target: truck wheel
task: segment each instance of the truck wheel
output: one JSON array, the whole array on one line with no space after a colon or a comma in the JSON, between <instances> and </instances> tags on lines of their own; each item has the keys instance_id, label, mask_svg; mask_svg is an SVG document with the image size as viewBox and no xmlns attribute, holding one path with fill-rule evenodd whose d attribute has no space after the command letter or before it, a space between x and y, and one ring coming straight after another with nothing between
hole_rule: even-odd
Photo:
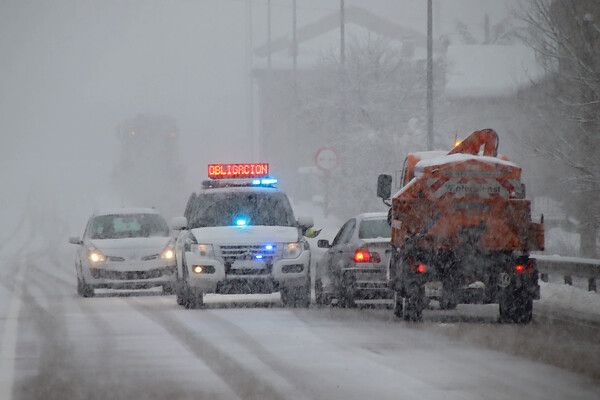
<instances>
[{"instance_id":1,"label":"truck wheel","mask_svg":"<svg viewBox=\"0 0 600 400\"><path fill-rule=\"evenodd\" d=\"M409 291L408 295L405 299L403 318L406 321L417 322L422 321L422 312L425 306L424 289L421 285L419 288L415 288Z\"/></svg>"},{"instance_id":2,"label":"truck wheel","mask_svg":"<svg viewBox=\"0 0 600 400\"><path fill-rule=\"evenodd\" d=\"M398 318L403 318L404 314L403 307L404 300L400 292L399 291L395 291L394 300L394 315Z\"/></svg>"},{"instance_id":3,"label":"truck wheel","mask_svg":"<svg viewBox=\"0 0 600 400\"><path fill-rule=\"evenodd\" d=\"M281 298L282 302L285 307L297 307L308 308L310 305L310 281L306 284L301 286L281 289Z\"/></svg>"},{"instance_id":4,"label":"truck wheel","mask_svg":"<svg viewBox=\"0 0 600 400\"><path fill-rule=\"evenodd\" d=\"M86 298L93 297L95 293L93 287L87 284L82 280L78 277L77 280L77 292L79 296Z\"/></svg>"},{"instance_id":5,"label":"truck wheel","mask_svg":"<svg viewBox=\"0 0 600 400\"><path fill-rule=\"evenodd\" d=\"M500 322L505 322L523 324L531 323L532 317L532 313L533 299L530 293L522 288L516 289L511 285L503 291L500 297L499 306L499 318Z\"/></svg>"}]
</instances>

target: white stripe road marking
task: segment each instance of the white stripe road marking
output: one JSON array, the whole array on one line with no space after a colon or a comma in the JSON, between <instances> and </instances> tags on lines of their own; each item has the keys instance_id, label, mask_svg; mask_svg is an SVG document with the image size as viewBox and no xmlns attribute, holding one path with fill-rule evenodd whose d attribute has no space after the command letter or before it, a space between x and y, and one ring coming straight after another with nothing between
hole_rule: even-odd
<instances>
[{"instance_id":1,"label":"white stripe road marking","mask_svg":"<svg viewBox=\"0 0 600 400\"><path fill-rule=\"evenodd\" d=\"M18 270L15 280L14 288L5 323L4 331L0 345L0 400L8 400L12 399L12 395L14 380L14 374L18 326L18 319L22 303L21 297L26 267L24 263Z\"/></svg>"}]
</instances>

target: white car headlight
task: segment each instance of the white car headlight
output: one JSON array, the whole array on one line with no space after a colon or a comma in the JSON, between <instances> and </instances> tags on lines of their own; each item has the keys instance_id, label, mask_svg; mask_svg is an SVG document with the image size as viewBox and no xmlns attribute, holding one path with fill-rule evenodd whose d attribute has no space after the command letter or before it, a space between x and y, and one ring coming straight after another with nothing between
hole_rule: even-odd
<instances>
[{"instance_id":1,"label":"white car headlight","mask_svg":"<svg viewBox=\"0 0 600 400\"><path fill-rule=\"evenodd\" d=\"M293 242L291 243L284 243L282 247L283 249L282 257L286 259L291 259L298 258L302 252L304 247L302 242Z\"/></svg>"},{"instance_id":2,"label":"white car headlight","mask_svg":"<svg viewBox=\"0 0 600 400\"><path fill-rule=\"evenodd\" d=\"M165 247L165 249L161 252L160 257L161 259L166 260L173 260L175 257L175 253L174 248L170 245L169 245Z\"/></svg>"},{"instance_id":3,"label":"white car headlight","mask_svg":"<svg viewBox=\"0 0 600 400\"><path fill-rule=\"evenodd\" d=\"M90 248L89 247L87 257L88 255L88 260L92 262L93 264L97 264L105 261L106 260L106 256L96 248Z\"/></svg>"},{"instance_id":4,"label":"white car headlight","mask_svg":"<svg viewBox=\"0 0 600 400\"><path fill-rule=\"evenodd\" d=\"M201 257L209 258L213 258L214 256L214 250L212 245L210 244L192 244L191 247L193 253Z\"/></svg>"}]
</instances>

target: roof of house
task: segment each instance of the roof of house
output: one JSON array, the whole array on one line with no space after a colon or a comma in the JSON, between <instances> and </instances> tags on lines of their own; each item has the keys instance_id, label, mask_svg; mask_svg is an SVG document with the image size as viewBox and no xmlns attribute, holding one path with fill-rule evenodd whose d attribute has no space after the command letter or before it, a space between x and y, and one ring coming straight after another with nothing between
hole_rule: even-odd
<instances>
[{"instance_id":1,"label":"roof of house","mask_svg":"<svg viewBox=\"0 0 600 400\"><path fill-rule=\"evenodd\" d=\"M533 49L522 45L449 45L446 56L447 66L445 89L445 94L452 98L479 97L506 97L514 95L520 90L543 78L545 72L543 68L537 61Z\"/></svg>"},{"instance_id":2,"label":"roof of house","mask_svg":"<svg viewBox=\"0 0 600 400\"><path fill-rule=\"evenodd\" d=\"M426 36L419 31L399 25L385 18L379 16L359 7L348 7L345 11L347 41L364 34L375 34L400 44L408 43L412 46L426 48ZM321 54L339 45L340 25L340 17L339 12L334 12L323 17L312 23L297 28L298 54L298 67L311 66ZM291 33L273 39L270 45L265 43L255 48L254 55L261 59L266 59L270 52L275 68L284 65L291 66L292 39Z\"/></svg>"}]
</instances>

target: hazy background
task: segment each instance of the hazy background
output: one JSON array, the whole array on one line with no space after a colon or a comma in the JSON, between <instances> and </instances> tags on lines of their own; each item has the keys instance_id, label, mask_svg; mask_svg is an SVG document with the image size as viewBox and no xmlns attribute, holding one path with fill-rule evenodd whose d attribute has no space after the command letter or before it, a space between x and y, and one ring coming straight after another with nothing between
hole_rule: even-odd
<instances>
[{"instance_id":1,"label":"hazy background","mask_svg":"<svg viewBox=\"0 0 600 400\"><path fill-rule=\"evenodd\" d=\"M205 164L210 161L245 161L251 158L245 120L246 60L246 12L244 2L232 0L114 1L56 0L52 1L0 0L0 200L0 224L7 233L15 226L28 201L42 209L54 209L71 230L81 228L84 219L94 208L117 204L109 178L119 149L115 128L123 120L141 112L165 114L176 118L179 128L179 151L186 170L184 199L205 177ZM436 14L436 36L452 29L458 17L475 32L482 32L484 12L498 19L508 15L514 1L478 0L456 0L451 2L440 2ZM417 0L347 1L347 6L358 5L407 26L425 31L426 2ZM338 0L298 0L298 26L337 10ZM291 32L291 0L273 0L273 37ZM264 43L266 36L266 0L254 0L252 12L252 36L255 46Z\"/></svg>"}]
</instances>

